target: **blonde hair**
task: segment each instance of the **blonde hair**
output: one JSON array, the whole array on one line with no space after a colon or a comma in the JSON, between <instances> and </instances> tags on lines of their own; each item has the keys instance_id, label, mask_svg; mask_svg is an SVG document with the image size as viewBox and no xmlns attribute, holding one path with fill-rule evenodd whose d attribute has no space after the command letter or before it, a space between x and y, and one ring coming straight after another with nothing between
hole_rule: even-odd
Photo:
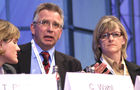
<instances>
[{"instance_id":1,"label":"blonde hair","mask_svg":"<svg viewBox=\"0 0 140 90\"><path fill-rule=\"evenodd\" d=\"M20 35L19 29L15 26L9 22L4 20L1 20L0 18L0 41L8 42L13 39L19 39ZM0 50L0 54L1 56L4 52L1 48Z\"/></svg>"},{"instance_id":2,"label":"blonde hair","mask_svg":"<svg viewBox=\"0 0 140 90\"><path fill-rule=\"evenodd\" d=\"M53 11L59 13L60 16L62 20L62 27L64 23L64 18L62 9L60 8L58 8L60 7L55 4L51 3L43 3L39 5L34 13L33 17L33 21L36 21L38 17L38 15L42 10L46 10Z\"/></svg>"},{"instance_id":3,"label":"blonde hair","mask_svg":"<svg viewBox=\"0 0 140 90\"><path fill-rule=\"evenodd\" d=\"M120 29L123 36L125 40L125 43L122 47L121 53L123 58L126 59L127 55L126 53L127 43L128 38L127 35L126 31L124 27L121 23L119 19L117 17L113 16L103 16L100 20L96 26L96 27L93 33L93 43L92 47L94 54L96 60L99 60L101 56L102 52L100 46L99 48L100 43L99 42L101 34L103 34L104 33L106 29L110 31L115 29L117 25L118 25L118 26Z\"/></svg>"}]
</instances>

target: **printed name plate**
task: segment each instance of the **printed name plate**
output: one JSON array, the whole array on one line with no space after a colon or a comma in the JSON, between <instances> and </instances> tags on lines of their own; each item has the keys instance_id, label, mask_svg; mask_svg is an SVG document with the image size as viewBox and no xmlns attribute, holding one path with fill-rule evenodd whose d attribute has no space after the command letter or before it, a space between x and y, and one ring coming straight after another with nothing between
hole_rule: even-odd
<instances>
[{"instance_id":1,"label":"printed name plate","mask_svg":"<svg viewBox=\"0 0 140 90\"><path fill-rule=\"evenodd\" d=\"M133 85L130 77L128 76L115 75L101 74L85 73L72 73L68 72L66 75L65 88L63 89L68 90L134 90L134 86Z\"/></svg>"},{"instance_id":2,"label":"printed name plate","mask_svg":"<svg viewBox=\"0 0 140 90\"><path fill-rule=\"evenodd\" d=\"M7 75L0 75L0 90L46 90L47 87L47 90L57 90L57 87L55 75L50 75L52 74L48 75L34 74L11 74L11 75L9 74Z\"/></svg>"},{"instance_id":3,"label":"printed name plate","mask_svg":"<svg viewBox=\"0 0 140 90\"><path fill-rule=\"evenodd\" d=\"M137 76L136 79L135 86L135 90L140 90L140 76Z\"/></svg>"}]
</instances>

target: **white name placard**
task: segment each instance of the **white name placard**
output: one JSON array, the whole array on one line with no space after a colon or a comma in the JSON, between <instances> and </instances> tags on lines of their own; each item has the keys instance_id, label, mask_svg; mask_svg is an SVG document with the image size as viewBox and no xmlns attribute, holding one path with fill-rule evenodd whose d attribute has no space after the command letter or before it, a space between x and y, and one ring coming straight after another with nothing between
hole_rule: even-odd
<instances>
[{"instance_id":1,"label":"white name placard","mask_svg":"<svg viewBox=\"0 0 140 90\"><path fill-rule=\"evenodd\" d=\"M65 88L63 89L68 90L134 90L134 86L133 85L130 77L128 76L115 75L101 74L85 73L72 73L68 72L66 75Z\"/></svg>"},{"instance_id":2,"label":"white name placard","mask_svg":"<svg viewBox=\"0 0 140 90\"><path fill-rule=\"evenodd\" d=\"M140 76L138 76L136 77L135 86L135 90L140 90Z\"/></svg>"},{"instance_id":3,"label":"white name placard","mask_svg":"<svg viewBox=\"0 0 140 90\"><path fill-rule=\"evenodd\" d=\"M48 75L34 74L18 74L12 75L14 74L10 74L8 75L0 75L0 90L57 90L57 85L55 75L50 75L52 74Z\"/></svg>"}]
</instances>

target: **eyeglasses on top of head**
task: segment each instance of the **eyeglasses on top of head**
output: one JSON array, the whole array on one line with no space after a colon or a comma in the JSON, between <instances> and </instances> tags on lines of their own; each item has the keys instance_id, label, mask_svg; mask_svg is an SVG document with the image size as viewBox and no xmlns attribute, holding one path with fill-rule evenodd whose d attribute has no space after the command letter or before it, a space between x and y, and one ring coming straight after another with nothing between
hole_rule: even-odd
<instances>
[{"instance_id":1,"label":"eyeglasses on top of head","mask_svg":"<svg viewBox=\"0 0 140 90\"><path fill-rule=\"evenodd\" d=\"M113 38L117 38L123 35L123 33L121 32L115 32L109 33L110 32L101 34L100 39L108 39L110 36L111 34Z\"/></svg>"},{"instance_id":2,"label":"eyeglasses on top of head","mask_svg":"<svg viewBox=\"0 0 140 90\"><path fill-rule=\"evenodd\" d=\"M45 27L49 27L51 24L53 29L57 29L62 28L62 25L56 22L52 22L52 23L48 20L40 20L42 21L37 21L39 22L35 21L34 20L33 24L40 24Z\"/></svg>"}]
</instances>

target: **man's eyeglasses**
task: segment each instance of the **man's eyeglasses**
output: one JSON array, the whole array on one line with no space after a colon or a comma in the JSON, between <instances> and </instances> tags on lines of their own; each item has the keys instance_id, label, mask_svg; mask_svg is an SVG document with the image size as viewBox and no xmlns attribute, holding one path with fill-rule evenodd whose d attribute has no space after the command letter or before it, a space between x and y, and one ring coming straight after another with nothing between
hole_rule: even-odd
<instances>
[{"instance_id":1,"label":"man's eyeglasses","mask_svg":"<svg viewBox=\"0 0 140 90\"><path fill-rule=\"evenodd\" d=\"M33 24L40 24L45 27L50 27L48 26L52 25L52 28L55 29L62 28L62 24L61 26L60 24L56 22L52 22L52 23L48 20L42 20L37 22L35 21L34 20Z\"/></svg>"},{"instance_id":2,"label":"man's eyeglasses","mask_svg":"<svg viewBox=\"0 0 140 90\"><path fill-rule=\"evenodd\" d=\"M110 33L105 33L100 36L100 39L108 39L110 36L111 35L114 37L112 38L117 38L123 35L122 32L114 32Z\"/></svg>"}]
</instances>

